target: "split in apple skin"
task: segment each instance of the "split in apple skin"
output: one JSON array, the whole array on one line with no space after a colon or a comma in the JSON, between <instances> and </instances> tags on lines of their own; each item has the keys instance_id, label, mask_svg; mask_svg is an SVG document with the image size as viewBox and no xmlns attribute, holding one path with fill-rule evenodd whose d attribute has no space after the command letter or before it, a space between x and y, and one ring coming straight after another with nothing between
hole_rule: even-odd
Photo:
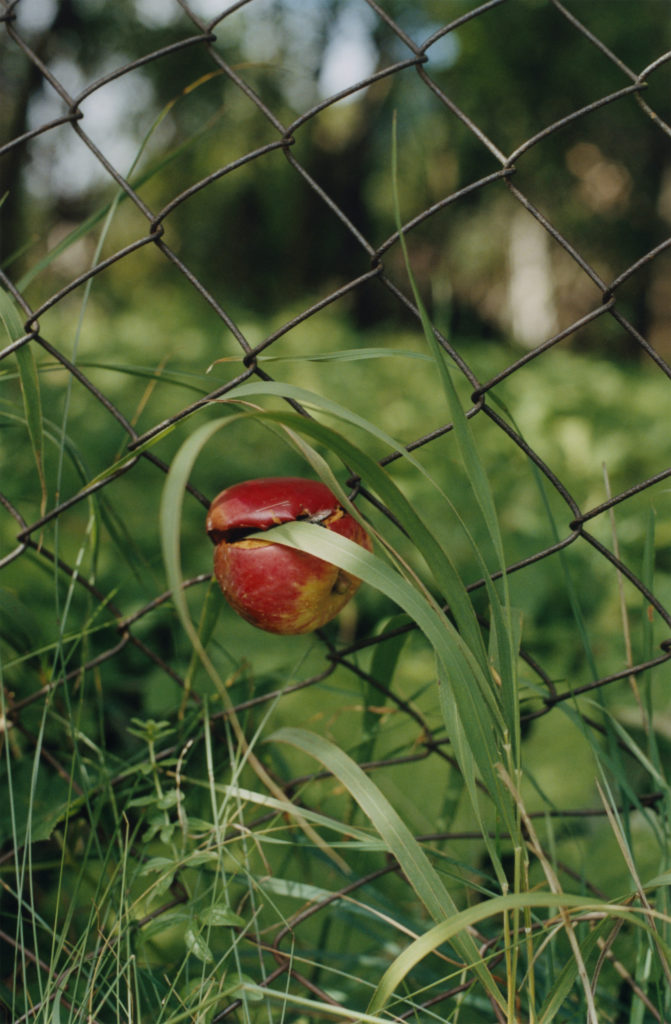
<instances>
[{"instance_id":1,"label":"split in apple skin","mask_svg":"<svg viewBox=\"0 0 671 1024\"><path fill-rule=\"evenodd\" d=\"M303 634L319 628L335 617L354 595L361 582L358 578L319 558L278 543L248 536L287 522L299 520L312 521L372 551L371 541L363 527L341 507L329 488L319 481L293 477L269 477L237 483L223 491L213 500L207 518L207 532L215 545L214 574L229 604L243 618L257 627L276 634Z\"/></svg>"}]
</instances>

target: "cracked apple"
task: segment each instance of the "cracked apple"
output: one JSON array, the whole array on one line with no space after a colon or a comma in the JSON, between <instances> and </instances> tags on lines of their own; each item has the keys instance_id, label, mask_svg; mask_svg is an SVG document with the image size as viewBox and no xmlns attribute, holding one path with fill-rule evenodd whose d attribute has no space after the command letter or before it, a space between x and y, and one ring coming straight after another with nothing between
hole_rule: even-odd
<instances>
[{"instance_id":1,"label":"cracked apple","mask_svg":"<svg viewBox=\"0 0 671 1024\"><path fill-rule=\"evenodd\" d=\"M233 609L247 621L264 630L279 634L303 634L319 628L336 616L358 589L360 579L319 558L271 540L272 527L297 520L313 522L372 551L370 538L358 521L342 508L329 488L319 481L294 477L269 477L237 483L218 494L211 504L206 521L207 532L215 546L214 573L225 597ZM249 536L267 530L268 539Z\"/></svg>"}]
</instances>

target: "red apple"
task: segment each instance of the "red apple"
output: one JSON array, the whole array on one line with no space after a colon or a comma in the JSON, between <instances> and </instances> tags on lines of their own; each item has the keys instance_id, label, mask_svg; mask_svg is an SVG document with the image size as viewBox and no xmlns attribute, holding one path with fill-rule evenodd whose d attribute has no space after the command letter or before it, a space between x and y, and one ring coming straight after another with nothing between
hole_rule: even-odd
<instances>
[{"instance_id":1,"label":"red apple","mask_svg":"<svg viewBox=\"0 0 671 1024\"><path fill-rule=\"evenodd\" d=\"M371 542L364 528L341 507L330 489L319 481L290 477L272 477L237 483L223 491L212 501L206 521L208 534L215 545L214 573L228 602L247 621L267 631L279 634L301 634L317 629L332 619L352 597L361 582L358 578L317 557L269 540L249 538L249 534L271 529L276 525L297 520L313 521L371 550Z\"/></svg>"}]
</instances>

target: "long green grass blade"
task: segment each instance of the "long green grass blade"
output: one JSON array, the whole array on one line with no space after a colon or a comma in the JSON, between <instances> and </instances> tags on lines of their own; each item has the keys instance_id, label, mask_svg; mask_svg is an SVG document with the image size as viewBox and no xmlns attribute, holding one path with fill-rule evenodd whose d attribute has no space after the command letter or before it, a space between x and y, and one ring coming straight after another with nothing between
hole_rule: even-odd
<instances>
[{"instance_id":1,"label":"long green grass blade","mask_svg":"<svg viewBox=\"0 0 671 1024\"><path fill-rule=\"evenodd\" d=\"M16 352L26 423L39 478L41 494L41 513L44 514L47 501L47 488L44 467L44 444L41 394L34 351L29 342L17 348ZM13 299L4 289L0 289L0 319L10 343L25 335L24 327Z\"/></svg>"},{"instance_id":2,"label":"long green grass blade","mask_svg":"<svg viewBox=\"0 0 671 1024\"><path fill-rule=\"evenodd\" d=\"M493 897L458 913L449 920L439 923L410 944L396 959L385 972L368 1007L368 1013L377 1014L382 1010L409 972L427 956L446 942L453 942L455 935L488 919L516 909L533 908L555 908L559 906L587 912L601 913L613 918L621 917L644 928L648 928L645 922L636 917L631 907L623 905L613 905L575 894L530 892Z\"/></svg>"},{"instance_id":3,"label":"long green grass blade","mask_svg":"<svg viewBox=\"0 0 671 1024\"><path fill-rule=\"evenodd\" d=\"M334 352L310 354L302 353L296 356L286 355L261 355L257 358L262 362L297 362L301 363L310 362L349 362L366 361L375 359L404 358L432 362L432 358L424 353L408 350L378 347L371 347L351 349L340 349Z\"/></svg>"},{"instance_id":4,"label":"long green grass blade","mask_svg":"<svg viewBox=\"0 0 671 1024\"><path fill-rule=\"evenodd\" d=\"M505 559L501 534L492 492L467 419L464 412L446 362L445 353L438 343L430 320L414 277L402 226L398 185L396 127L395 122L392 140L392 183L395 219L404 260L415 302L420 315L424 335L434 359L447 400L463 462L470 484L483 516L491 540L497 555L500 569L505 571Z\"/></svg>"},{"instance_id":5,"label":"long green grass blade","mask_svg":"<svg viewBox=\"0 0 671 1024\"><path fill-rule=\"evenodd\" d=\"M425 853L403 821L381 792L357 764L345 752L323 737L301 729L283 728L270 737L270 742L285 742L305 752L323 764L348 790L384 840L420 899L434 920L445 923L445 919L453 920L459 916L457 908ZM453 945L468 967L474 971L488 993L503 1008L502 996L492 976L479 954L476 944L468 932L461 928L455 928L450 936Z\"/></svg>"},{"instance_id":6,"label":"long green grass blade","mask_svg":"<svg viewBox=\"0 0 671 1024\"><path fill-rule=\"evenodd\" d=\"M372 759L381 723L380 715L371 708L372 703L379 706L381 698L384 706L388 698L387 694L392 682L397 664L409 635L407 630L390 636L383 642L374 645L369 674L372 680L385 683L387 690L380 693L370 681L366 681L363 700L364 706L362 722L362 741L360 757L363 762ZM407 626L411 621L406 615L400 614L381 621L376 632L380 635Z\"/></svg>"},{"instance_id":7,"label":"long green grass blade","mask_svg":"<svg viewBox=\"0 0 671 1024\"><path fill-rule=\"evenodd\" d=\"M183 580L180 546L180 533L185 487L190 471L198 455L207 442L222 426L222 421L217 420L203 426L192 434L182 445L174 459L164 485L161 502L159 521L164 564L168 583L178 615L196 650L201 651L202 646L191 621L182 584Z\"/></svg>"},{"instance_id":8,"label":"long green grass blade","mask_svg":"<svg viewBox=\"0 0 671 1024\"><path fill-rule=\"evenodd\" d=\"M492 492L467 418L462 407L446 361L446 355L438 342L415 280L402 227L398 181L396 122L395 118L392 138L392 187L395 218L406 269L426 340L438 371L446 398L463 464L473 493L483 518L488 536L496 555L499 570L502 575L503 603L499 598L486 567L484 573L490 604L497 665L500 676L502 701L515 764L519 765L521 739L520 734L518 701L516 632L511 616L503 542Z\"/></svg>"},{"instance_id":9,"label":"long green grass blade","mask_svg":"<svg viewBox=\"0 0 671 1024\"><path fill-rule=\"evenodd\" d=\"M301 815L305 820L343 836L343 845L349 846L353 839L361 848L374 852L382 848L379 840L363 829L358 828L347 821L341 821L302 807ZM243 803L250 803L261 808L276 811L278 815L294 816L296 808L289 800L284 800L234 784L214 783L214 789L216 793ZM208 788L210 783L193 776L185 775L182 780L195 788ZM284 842L273 836L262 836L261 842Z\"/></svg>"}]
</instances>

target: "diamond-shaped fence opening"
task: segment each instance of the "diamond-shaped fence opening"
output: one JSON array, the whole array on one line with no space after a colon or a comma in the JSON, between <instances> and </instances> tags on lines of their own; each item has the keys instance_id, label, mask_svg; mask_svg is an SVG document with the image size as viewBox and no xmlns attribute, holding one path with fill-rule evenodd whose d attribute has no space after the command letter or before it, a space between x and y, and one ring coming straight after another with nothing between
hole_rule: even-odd
<instances>
[{"instance_id":1,"label":"diamond-shaped fence opening","mask_svg":"<svg viewBox=\"0 0 671 1024\"><path fill-rule=\"evenodd\" d=\"M230 705L222 707L186 642L165 577L159 512L166 475L178 449L196 428L246 399L200 454L189 475L181 524L184 589L193 618L207 632L212 555L203 520L214 493L240 478L313 473L277 425L254 416L254 407L295 412L334 424L386 469L450 551L487 629L486 585L457 521L466 518L495 578L499 576L468 493L453 428L404 264L392 192L392 134L396 123L401 218L411 266L467 416L500 513L512 600L523 611L521 724L530 744L548 745L535 782L552 793L545 810L569 836L605 812L579 777L560 806L551 778L574 769L551 745L561 708L576 734L602 735L632 761L628 799L642 814L666 799L622 736L603 727L605 695L635 693L666 677L671 653L671 599L668 558L671 154L668 4L509 2L424 4L360 2L126 2L115 5L2 0L1 281L17 312L2 340L0 564L4 752L13 794L3 809L4 1001L31 1020L56 998L70 1007L93 991L91 1019L112 1020L111 965L123 955L108 908L88 950L75 937L87 886L102 906L102 884L78 874L71 921L52 909L54 849L94 850L111 875L110 850L127 844L138 866L124 907L149 965L133 993L143 1016L177 991L155 963L212 957L204 924L237 928L233 960L255 992L282 988L336 1010L350 1001L358 956L386 964L401 936L386 931L376 883L398 871L396 860L353 859L352 876L319 887L306 862L295 868L298 904L279 860L267 863L266 890L245 888L234 840L252 843L277 816L277 792L264 811L245 791L217 838L232 845L226 871L239 900L230 919L199 918L185 874L149 860L158 841L179 846L182 778L214 765L230 785L231 713L250 738L280 724L307 724L348 748L358 728L354 758L396 800L446 871L486 870L477 824L448 826L444 789L454 754L432 685L435 669L413 623L399 621L394 603L365 586L337 622L308 637L270 639L221 608L210 637ZM276 784L308 813L343 813L329 773L299 775L307 764L276 752L266 762ZM337 472L360 510L412 560L412 545L364 476L342 463ZM142 838L144 785L152 770L170 792ZM468 985L443 966L444 986L422 1005L461 999ZM216 1019L241 1019L242 995L218 989ZM455 500L456 516L422 477L418 464ZM89 988L67 965L102 964ZM194 824L189 856L214 856ZM411 935L417 924L400 881L396 893ZM131 718L166 719L153 740ZM343 405L352 419L338 422L321 401ZM379 431L362 440L356 415ZM51 916L63 942L50 952ZM319 967L318 943L334 958ZM575 775L591 770L576 752ZM40 923L27 929L29 905Z\"/></svg>"}]
</instances>

